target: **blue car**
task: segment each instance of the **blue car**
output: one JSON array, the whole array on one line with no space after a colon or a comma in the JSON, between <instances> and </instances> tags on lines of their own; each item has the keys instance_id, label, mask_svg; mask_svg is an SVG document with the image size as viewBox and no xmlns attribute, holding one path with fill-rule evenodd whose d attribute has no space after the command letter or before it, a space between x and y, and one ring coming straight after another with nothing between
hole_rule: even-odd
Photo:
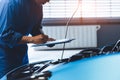
<instances>
[{"instance_id":1,"label":"blue car","mask_svg":"<svg viewBox=\"0 0 120 80\"><path fill-rule=\"evenodd\" d=\"M101 49L98 48L84 49L78 53L75 54L68 58L62 59L56 60L58 61L50 60L42 61L25 65L19 67L11 71L5 75L2 79L3 80L120 80L120 41L118 41L115 45L109 46L105 46Z\"/></svg>"}]
</instances>

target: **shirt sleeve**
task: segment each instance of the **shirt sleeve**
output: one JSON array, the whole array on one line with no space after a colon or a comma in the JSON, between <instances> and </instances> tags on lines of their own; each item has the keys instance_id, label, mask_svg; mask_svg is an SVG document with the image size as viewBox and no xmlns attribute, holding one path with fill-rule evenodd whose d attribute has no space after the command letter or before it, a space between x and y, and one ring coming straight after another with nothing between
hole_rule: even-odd
<instances>
[{"instance_id":1,"label":"shirt sleeve","mask_svg":"<svg viewBox=\"0 0 120 80\"><path fill-rule=\"evenodd\" d=\"M38 10L40 11L37 11L38 13L37 17L38 16L39 17L38 22L33 28L31 33L32 35L33 36L41 34L45 34L44 33L42 30L42 25L43 13L43 6L41 5L40 4Z\"/></svg>"},{"instance_id":2,"label":"shirt sleeve","mask_svg":"<svg viewBox=\"0 0 120 80\"><path fill-rule=\"evenodd\" d=\"M7 29L5 29L1 36L1 39L3 42L4 43L10 47L14 47L21 39L23 35L19 33L14 31L13 29L9 28Z\"/></svg>"},{"instance_id":3,"label":"shirt sleeve","mask_svg":"<svg viewBox=\"0 0 120 80\"><path fill-rule=\"evenodd\" d=\"M5 20L6 18L6 24L5 22L4 27L1 28L3 28L2 31L0 38L1 38L2 42L10 47L14 47L21 39L23 35L21 33L17 32L15 27L14 20L16 19L14 19L16 15L16 13L14 9L15 6L9 6L9 5L4 9L6 9L8 10L4 13L2 14L6 14Z\"/></svg>"},{"instance_id":4,"label":"shirt sleeve","mask_svg":"<svg viewBox=\"0 0 120 80\"><path fill-rule=\"evenodd\" d=\"M41 24L38 24L34 26L31 33L33 37L34 36L41 34L44 34L43 30L42 32L42 28Z\"/></svg>"}]
</instances>

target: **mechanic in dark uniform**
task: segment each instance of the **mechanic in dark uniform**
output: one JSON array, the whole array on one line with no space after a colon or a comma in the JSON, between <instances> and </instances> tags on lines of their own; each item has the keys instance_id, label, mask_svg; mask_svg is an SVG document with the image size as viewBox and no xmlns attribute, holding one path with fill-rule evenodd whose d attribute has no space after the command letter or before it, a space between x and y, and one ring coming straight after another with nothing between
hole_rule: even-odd
<instances>
[{"instance_id":1,"label":"mechanic in dark uniform","mask_svg":"<svg viewBox=\"0 0 120 80\"><path fill-rule=\"evenodd\" d=\"M27 43L33 43L35 44L44 43L50 40L54 40L53 38L49 38L48 36L43 33L41 23L43 17L42 6L44 4L47 2L49 2L49 0L0 0L0 78L6 74L6 73L15 68L22 65L27 64L29 63L28 58L28 53L27 55L28 48ZM28 36L30 34L33 36Z\"/></svg>"}]
</instances>

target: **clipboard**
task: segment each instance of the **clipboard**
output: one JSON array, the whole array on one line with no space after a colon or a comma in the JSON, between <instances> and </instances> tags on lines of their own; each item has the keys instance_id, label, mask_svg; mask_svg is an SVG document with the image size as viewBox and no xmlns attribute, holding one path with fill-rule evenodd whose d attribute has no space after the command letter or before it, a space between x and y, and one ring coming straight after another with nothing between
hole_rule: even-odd
<instances>
[{"instance_id":1,"label":"clipboard","mask_svg":"<svg viewBox=\"0 0 120 80\"><path fill-rule=\"evenodd\" d=\"M76 39L59 39L54 41L49 41L45 43L39 44L33 44L32 47L45 46L49 45L53 45L65 43L68 43Z\"/></svg>"}]
</instances>

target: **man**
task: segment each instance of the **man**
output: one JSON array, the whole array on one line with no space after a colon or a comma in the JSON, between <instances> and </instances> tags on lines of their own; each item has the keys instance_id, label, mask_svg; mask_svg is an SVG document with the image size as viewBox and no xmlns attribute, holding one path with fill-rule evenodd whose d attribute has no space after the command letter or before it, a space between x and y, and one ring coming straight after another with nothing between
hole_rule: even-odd
<instances>
[{"instance_id":1,"label":"man","mask_svg":"<svg viewBox=\"0 0 120 80\"><path fill-rule=\"evenodd\" d=\"M43 16L42 9L42 5L50 1L48 0L0 0L0 78L8 72L13 69L17 67L28 63L28 57L27 52L28 46L27 48L27 43L33 43L35 44L44 43L50 40L54 40L53 38L49 38L48 36L43 33L41 23ZM28 36L30 34L33 36Z\"/></svg>"}]
</instances>

